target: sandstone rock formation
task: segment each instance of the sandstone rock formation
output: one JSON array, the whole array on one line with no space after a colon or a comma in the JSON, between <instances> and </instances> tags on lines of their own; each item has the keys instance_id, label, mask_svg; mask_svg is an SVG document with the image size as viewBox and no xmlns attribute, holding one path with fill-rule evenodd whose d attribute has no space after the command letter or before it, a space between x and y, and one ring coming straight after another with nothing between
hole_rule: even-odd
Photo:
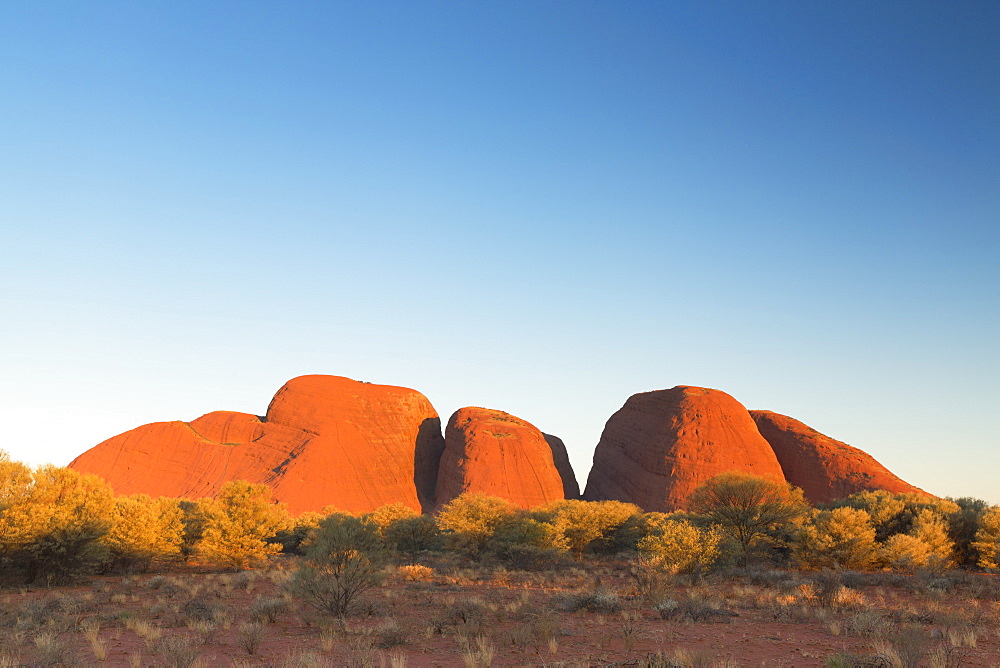
<instances>
[{"instance_id":1,"label":"sandstone rock formation","mask_svg":"<svg viewBox=\"0 0 1000 668\"><path fill-rule=\"evenodd\" d=\"M777 413L756 410L750 412L761 434L770 444L789 483L803 489L806 499L815 504L845 497L859 491L882 489L895 493L908 492L927 494L918 488L898 478L871 456L863 451L826 436L797 420Z\"/></svg>"},{"instance_id":2,"label":"sandstone rock formation","mask_svg":"<svg viewBox=\"0 0 1000 668\"><path fill-rule=\"evenodd\" d=\"M482 408L468 407L457 410L449 420L445 433L445 448L439 464L436 498L440 506L465 492L478 492L507 499L524 509L565 498L564 480L555 462L553 448L540 431L528 422L501 411Z\"/></svg>"},{"instance_id":3,"label":"sandstone rock formation","mask_svg":"<svg viewBox=\"0 0 1000 668\"><path fill-rule=\"evenodd\" d=\"M543 433L544 438L551 448L555 466L563 482L564 499L580 499L580 488L571 464L566 446L561 439L553 435Z\"/></svg>"},{"instance_id":4,"label":"sandstone rock formation","mask_svg":"<svg viewBox=\"0 0 1000 668\"><path fill-rule=\"evenodd\" d=\"M114 437L81 454L69 466L104 477L119 494L137 493L194 498L213 495L228 481L238 479L269 485L294 514L331 506L357 514L397 501L427 512L470 490L503 497L525 508L564 498L579 498L580 491L562 441L505 412L478 408L462 408L451 417L444 440L438 415L425 397L411 389L363 383L340 377L313 375L292 379L276 393L264 417L220 410L192 420L147 424ZM648 511L682 509L693 489L717 474L733 470L789 482L803 489L807 500L817 504L865 490L926 493L892 474L867 453L826 436L789 417L766 411L749 411L723 391L681 386L634 395L609 419L596 450L584 497L589 500L613 499L634 503Z\"/></svg>"},{"instance_id":5,"label":"sandstone rock formation","mask_svg":"<svg viewBox=\"0 0 1000 668\"><path fill-rule=\"evenodd\" d=\"M410 389L364 383L340 377L315 375L293 378L276 393L263 419L249 414L219 411L207 414L191 422L165 422L145 425L111 438L80 455L69 466L104 477L118 494L140 493L193 498L215 494L226 481L240 479L272 486L275 499L286 503L293 514L332 505L347 512L366 512L385 504L401 502L417 510L431 507L440 455L444 447L438 415L424 395Z\"/></svg>"},{"instance_id":6,"label":"sandstone rock formation","mask_svg":"<svg viewBox=\"0 0 1000 668\"><path fill-rule=\"evenodd\" d=\"M738 401L722 391L679 385L671 389L633 395L608 421L595 451L594 460L584 495L586 500L617 500L634 503L646 511L668 511L683 508L692 491L708 479L726 471L740 471L779 481L784 481L782 470L769 444L760 434L747 410Z\"/></svg>"}]
</instances>

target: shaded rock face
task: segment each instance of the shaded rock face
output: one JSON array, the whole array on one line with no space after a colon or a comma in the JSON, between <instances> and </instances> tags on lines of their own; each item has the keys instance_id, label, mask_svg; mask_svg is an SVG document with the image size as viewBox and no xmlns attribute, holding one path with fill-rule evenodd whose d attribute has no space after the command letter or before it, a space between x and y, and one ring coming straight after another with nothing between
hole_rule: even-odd
<instances>
[{"instance_id":1,"label":"shaded rock face","mask_svg":"<svg viewBox=\"0 0 1000 668\"><path fill-rule=\"evenodd\" d=\"M293 515L329 506L355 513L370 511L384 504L400 502L420 511L432 505L437 469L444 446L438 415L424 395L411 389L364 383L341 377L314 375L292 379L277 392L263 418L248 414L222 411L209 413L189 423L177 421L147 424L109 439L77 457L69 467L105 477L117 494L137 493L194 498L213 495L229 480L240 479L272 486L275 500L285 502Z\"/></svg>"},{"instance_id":2,"label":"shaded rock face","mask_svg":"<svg viewBox=\"0 0 1000 668\"><path fill-rule=\"evenodd\" d=\"M787 481L802 489L807 500L814 504L828 502L862 491L883 489L894 493L926 493L894 475L871 456L863 451L826 436L797 420L777 413L756 410L750 412L761 434L770 444L781 466Z\"/></svg>"},{"instance_id":3,"label":"shaded rock face","mask_svg":"<svg viewBox=\"0 0 1000 668\"><path fill-rule=\"evenodd\" d=\"M588 500L617 500L634 503L646 511L669 511L683 508L693 490L712 477L728 471L738 471L778 481L784 481L782 469L769 444L761 435L746 408L725 392L697 387L679 386L671 389L633 395L608 421L596 449L584 496Z\"/></svg>"},{"instance_id":4,"label":"shaded rock face","mask_svg":"<svg viewBox=\"0 0 1000 668\"><path fill-rule=\"evenodd\" d=\"M438 505L443 505L465 492L478 492L507 499L524 509L565 498L564 479L556 465L552 446L537 428L525 421L501 411L481 408L468 407L460 409L450 418L445 433L445 449L440 459L436 497ZM568 476L575 481L569 469Z\"/></svg>"},{"instance_id":5,"label":"shaded rock face","mask_svg":"<svg viewBox=\"0 0 1000 668\"><path fill-rule=\"evenodd\" d=\"M561 439L553 435L543 433L543 437L550 446L555 466L563 482L564 499L580 499L580 488L571 464L566 446Z\"/></svg>"}]
</instances>

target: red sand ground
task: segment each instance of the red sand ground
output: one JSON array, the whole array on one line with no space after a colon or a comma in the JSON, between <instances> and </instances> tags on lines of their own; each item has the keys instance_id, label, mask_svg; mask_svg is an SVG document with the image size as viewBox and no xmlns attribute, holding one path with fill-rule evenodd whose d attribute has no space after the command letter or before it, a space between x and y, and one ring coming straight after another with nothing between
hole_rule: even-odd
<instances>
[{"instance_id":1,"label":"red sand ground","mask_svg":"<svg viewBox=\"0 0 1000 668\"><path fill-rule=\"evenodd\" d=\"M838 651L872 655L874 642L896 638L898 647L921 645L926 653L919 666L1000 666L1000 583L995 575L963 575L957 585L945 588L942 580L884 576L885 584L843 590L833 606L820 606L808 573L766 573L752 581L745 577L706 580L699 587L672 584L665 595L681 602L690 595L739 615L720 617L718 623L663 619L636 591L625 562L611 561L534 573L487 569L457 569L442 565L425 579L407 580L400 571L367 596L360 612L348 618L344 629L284 592L294 561L281 559L270 569L236 574L185 571L159 575L96 577L84 586L0 591L0 658L0 665L396 666L463 666L469 649L493 649L493 666L634 666L649 654L686 652L691 666L821 666ZM262 628L260 646L250 655L240 635L258 599L284 599L288 606ZM593 592L596 585L620 594L621 613L571 612L559 609L574 592ZM99 626L95 636L105 649L106 658L100 662L84 631ZM171 651L165 639L185 639ZM199 628L198 616L210 618Z\"/></svg>"}]
</instances>

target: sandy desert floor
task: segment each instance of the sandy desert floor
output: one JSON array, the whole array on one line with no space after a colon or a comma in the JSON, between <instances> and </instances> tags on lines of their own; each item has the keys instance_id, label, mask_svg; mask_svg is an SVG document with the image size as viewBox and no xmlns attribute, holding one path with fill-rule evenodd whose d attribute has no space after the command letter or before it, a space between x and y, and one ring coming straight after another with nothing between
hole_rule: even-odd
<instances>
[{"instance_id":1,"label":"sandy desert floor","mask_svg":"<svg viewBox=\"0 0 1000 668\"><path fill-rule=\"evenodd\" d=\"M911 576L849 573L836 576L803 572L758 570L708 577L696 585L678 580L638 585L626 560L587 562L541 572L521 572L483 566L428 562L424 568L401 568L363 598L343 624L324 616L287 592L294 560L277 559L270 568L228 574L189 568L156 574L94 577L78 587L0 590L0 665L223 666L879 666L1000 666L1000 576L962 573Z\"/></svg>"}]
</instances>

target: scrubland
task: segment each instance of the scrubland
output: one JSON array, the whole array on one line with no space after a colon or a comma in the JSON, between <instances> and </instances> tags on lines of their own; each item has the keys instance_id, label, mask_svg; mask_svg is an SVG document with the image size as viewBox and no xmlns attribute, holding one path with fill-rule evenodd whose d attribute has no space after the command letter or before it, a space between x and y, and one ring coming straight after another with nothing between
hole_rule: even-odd
<instances>
[{"instance_id":1,"label":"scrubland","mask_svg":"<svg viewBox=\"0 0 1000 668\"><path fill-rule=\"evenodd\" d=\"M794 487L731 473L710 480L692 496L687 512L649 513L623 502L565 500L526 510L481 494L464 494L429 516L395 503L357 517L332 508L291 518L263 486L234 481L215 499L191 500L115 497L100 479L53 467L33 469L0 458L0 665L229 666L1000 666L1000 510L976 499L947 500L922 495L863 492L820 508L810 507Z\"/></svg>"},{"instance_id":2,"label":"scrubland","mask_svg":"<svg viewBox=\"0 0 1000 668\"><path fill-rule=\"evenodd\" d=\"M280 556L267 566L238 573L219 573L192 566L160 574L96 576L70 587L9 589L0 594L0 665L249 666L985 666L1000 664L1000 584L995 576L956 572L907 575L849 572L805 572L751 568L704 576L696 585L684 576L666 576L653 583L636 577L634 562L606 557L537 571L512 570L440 556L388 568L386 580L355 602L343 619L332 619L294 597L289 589L296 558Z\"/></svg>"}]
</instances>

